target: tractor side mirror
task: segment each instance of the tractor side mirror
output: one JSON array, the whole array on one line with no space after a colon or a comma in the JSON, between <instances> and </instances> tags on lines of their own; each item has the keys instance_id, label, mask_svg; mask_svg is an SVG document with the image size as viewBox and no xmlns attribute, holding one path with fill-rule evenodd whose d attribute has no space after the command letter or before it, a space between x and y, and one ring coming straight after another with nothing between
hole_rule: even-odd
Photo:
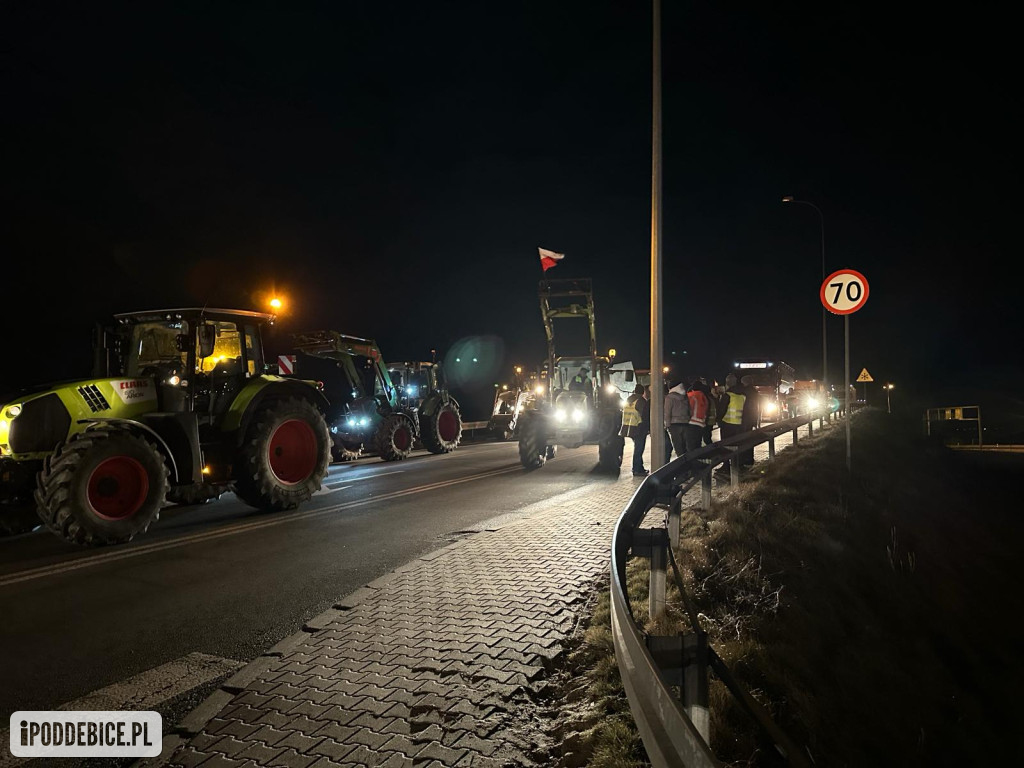
<instances>
[{"instance_id":1,"label":"tractor side mirror","mask_svg":"<svg viewBox=\"0 0 1024 768\"><path fill-rule=\"evenodd\" d=\"M198 328L199 358L205 358L211 356L214 350L216 339L216 326L209 323L202 323Z\"/></svg>"},{"instance_id":2,"label":"tractor side mirror","mask_svg":"<svg viewBox=\"0 0 1024 768\"><path fill-rule=\"evenodd\" d=\"M187 353L189 349L189 336L186 334L178 334L175 338L175 346L177 351L181 353Z\"/></svg>"}]
</instances>

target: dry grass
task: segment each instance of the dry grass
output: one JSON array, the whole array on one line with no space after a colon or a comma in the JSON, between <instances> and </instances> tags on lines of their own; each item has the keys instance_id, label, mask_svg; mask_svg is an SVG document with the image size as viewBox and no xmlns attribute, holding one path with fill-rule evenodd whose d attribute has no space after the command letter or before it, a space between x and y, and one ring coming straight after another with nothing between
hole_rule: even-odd
<instances>
[{"instance_id":1,"label":"dry grass","mask_svg":"<svg viewBox=\"0 0 1024 768\"><path fill-rule=\"evenodd\" d=\"M717 504L711 513L686 512L677 560L711 642L742 683L820 766L1008 764L1011 728L1019 720L1009 681L1024 679L1012 640L1021 577L1014 563L1020 504L1006 473L990 477L945 450L917 439L915 425L901 425L879 412L866 411L854 419L854 473L846 477L844 435L837 429L780 453L762 477ZM633 766L644 758L628 719L608 631L607 596L598 607L576 659L587 671L590 700L603 717L589 728L590 766ZM718 756L733 765L774 765L778 761L720 682L711 680L712 746ZM629 568L630 593L638 620L646 615L647 563L638 561ZM662 634L684 629L680 597L670 587L669 614L662 626L644 628Z\"/></svg>"}]
</instances>

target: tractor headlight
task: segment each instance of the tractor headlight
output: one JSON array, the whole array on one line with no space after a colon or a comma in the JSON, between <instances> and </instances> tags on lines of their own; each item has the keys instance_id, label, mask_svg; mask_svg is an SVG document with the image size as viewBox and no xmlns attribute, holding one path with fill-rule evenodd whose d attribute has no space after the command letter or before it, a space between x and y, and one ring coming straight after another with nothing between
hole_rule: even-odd
<instances>
[{"instance_id":1,"label":"tractor headlight","mask_svg":"<svg viewBox=\"0 0 1024 768\"><path fill-rule=\"evenodd\" d=\"M366 417L362 417L359 421L359 426L364 426L368 425L369 421L370 420Z\"/></svg>"},{"instance_id":2,"label":"tractor headlight","mask_svg":"<svg viewBox=\"0 0 1024 768\"><path fill-rule=\"evenodd\" d=\"M765 406L764 411L768 414L772 414L776 412L778 408L777 404L774 402L768 402Z\"/></svg>"},{"instance_id":3,"label":"tractor headlight","mask_svg":"<svg viewBox=\"0 0 1024 768\"><path fill-rule=\"evenodd\" d=\"M563 409L556 409L554 414L556 421L560 422L564 422L567 417L567 412Z\"/></svg>"},{"instance_id":4,"label":"tractor headlight","mask_svg":"<svg viewBox=\"0 0 1024 768\"><path fill-rule=\"evenodd\" d=\"M572 416L572 421L576 423L582 422L585 418L586 414L580 409L574 409Z\"/></svg>"},{"instance_id":5,"label":"tractor headlight","mask_svg":"<svg viewBox=\"0 0 1024 768\"><path fill-rule=\"evenodd\" d=\"M811 408L817 408L819 405L818 399L812 397L808 399L808 406Z\"/></svg>"},{"instance_id":6,"label":"tractor headlight","mask_svg":"<svg viewBox=\"0 0 1024 768\"><path fill-rule=\"evenodd\" d=\"M418 388L417 386L409 386L407 389L407 395L413 397L417 396Z\"/></svg>"},{"instance_id":7,"label":"tractor headlight","mask_svg":"<svg viewBox=\"0 0 1024 768\"><path fill-rule=\"evenodd\" d=\"M8 419L13 419L17 417L21 413L22 409L21 405L16 404L10 406L5 413L5 417Z\"/></svg>"},{"instance_id":8,"label":"tractor headlight","mask_svg":"<svg viewBox=\"0 0 1024 768\"><path fill-rule=\"evenodd\" d=\"M612 384L608 384L605 389L608 394L614 394L616 391L616 387Z\"/></svg>"}]
</instances>

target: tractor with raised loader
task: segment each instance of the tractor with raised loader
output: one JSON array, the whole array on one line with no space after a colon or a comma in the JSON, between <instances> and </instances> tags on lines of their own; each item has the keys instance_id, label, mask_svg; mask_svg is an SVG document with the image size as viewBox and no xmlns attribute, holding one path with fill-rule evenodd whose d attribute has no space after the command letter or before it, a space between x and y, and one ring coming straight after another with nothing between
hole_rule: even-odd
<instances>
[{"instance_id":1,"label":"tractor with raised loader","mask_svg":"<svg viewBox=\"0 0 1024 768\"><path fill-rule=\"evenodd\" d=\"M598 355L592 285L590 279L542 280L539 286L539 297L548 350L547 382L528 396L519 417L519 456L524 468L538 467L554 455L555 447L577 448L585 444L598 444L599 466L609 470L620 468L623 456L624 439L618 435L621 422L622 404L618 387L612 382L611 357ZM556 354L554 324L555 319L585 320L589 330L589 353L560 356Z\"/></svg>"},{"instance_id":2,"label":"tractor with raised loader","mask_svg":"<svg viewBox=\"0 0 1024 768\"><path fill-rule=\"evenodd\" d=\"M431 453L439 454L453 451L461 441L462 423L459 403L449 394L441 365L434 363L406 363L386 365L376 341L325 330L295 335L294 373L321 381L330 404L327 414L335 461L357 459L365 449L374 452L387 462L408 458L417 439Z\"/></svg>"},{"instance_id":3,"label":"tractor with raised loader","mask_svg":"<svg viewBox=\"0 0 1024 768\"><path fill-rule=\"evenodd\" d=\"M166 503L192 504L212 500L231 487L240 499L256 508L271 511L295 509L319 490L330 459L330 440L324 415L329 403L315 383L265 374L261 327L274 321L274 315L238 310L187 308L118 314L112 327L98 329L94 377L27 392L0 406L0 497L15 503L34 503L41 521L58 536L82 546L124 543L148 529Z\"/></svg>"}]
</instances>

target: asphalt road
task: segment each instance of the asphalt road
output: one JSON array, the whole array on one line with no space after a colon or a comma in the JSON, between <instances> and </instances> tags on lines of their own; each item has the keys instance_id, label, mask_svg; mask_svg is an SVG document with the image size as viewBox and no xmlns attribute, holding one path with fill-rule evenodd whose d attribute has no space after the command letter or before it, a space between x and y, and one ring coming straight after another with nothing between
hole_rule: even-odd
<instances>
[{"instance_id":1,"label":"asphalt road","mask_svg":"<svg viewBox=\"0 0 1024 768\"><path fill-rule=\"evenodd\" d=\"M521 469L515 443L480 443L438 457L420 451L404 462L385 463L373 458L332 466L324 489L298 511L267 514L250 509L229 494L213 504L193 507L169 507L147 534L121 547L85 550L72 547L45 531L0 541L0 723L16 710L49 710L128 677L195 652L244 662L252 659L344 595L403 564L537 502L608 478L596 471L597 448L561 449L555 459L531 473Z\"/></svg>"}]
</instances>

